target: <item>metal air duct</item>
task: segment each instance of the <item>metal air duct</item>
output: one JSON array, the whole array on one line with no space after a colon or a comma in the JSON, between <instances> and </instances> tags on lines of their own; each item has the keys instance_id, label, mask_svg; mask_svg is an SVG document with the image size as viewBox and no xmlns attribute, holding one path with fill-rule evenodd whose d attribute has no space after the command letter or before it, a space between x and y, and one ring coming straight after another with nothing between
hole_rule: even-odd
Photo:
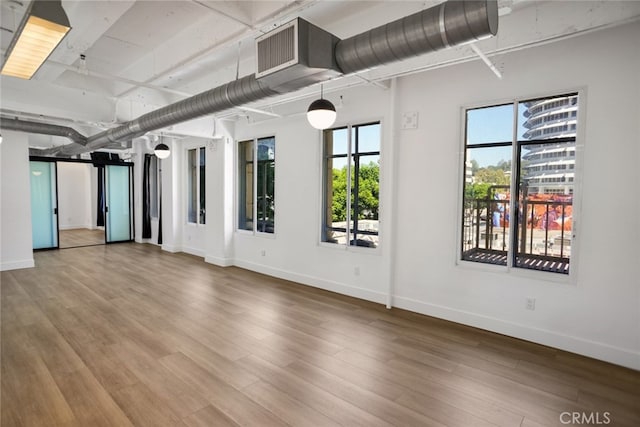
<instances>
[{"instance_id":1,"label":"metal air duct","mask_svg":"<svg viewBox=\"0 0 640 427\"><path fill-rule=\"evenodd\" d=\"M143 135L148 132L217 112L250 103L277 94L263 83L257 80L253 74L167 106L141 116L120 126L89 137L86 146L82 147L71 144L60 147L60 154L69 156L99 149L111 143L135 138Z\"/></svg>"},{"instance_id":2,"label":"metal air duct","mask_svg":"<svg viewBox=\"0 0 640 427\"><path fill-rule=\"evenodd\" d=\"M496 34L498 23L497 0L480 1L470 0L461 1L452 0L338 42L332 52L342 73L355 73L378 66L441 49L489 37ZM85 146L70 144L59 147L59 154L69 156L99 149L112 143L135 138L151 131L267 98L280 93L269 85L268 80L262 81L253 74L143 115L120 126L89 137ZM300 89L314 82L303 79L286 88L291 91ZM287 73L286 69L277 72ZM270 77L278 81L283 79Z\"/></svg>"},{"instance_id":3,"label":"metal air duct","mask_svg":"<svg viewBox=\"0 0 640 427\"><path fill-rule=\"evenodd\" d=\"M458 1L452 0L414 14L341 41L336 45L336 61L344 74L353 73L453 46L486 38L497 34L498 24L497 0L481 1Z\"/></svg>"},{"instance_id":4,"label":"metal air duct","mask_svg":"<svg viewBox=\"0 0 640 427\"><path fill-rule=\"evenodd\" d=\"M62 126L37 122L27 121L16 119L0 118L0 128L8 130L19 131L23 132L56 136L67 137L76 144L83 146L87 144L87 138L71 127Z\"/></svg>"}]
</instances>

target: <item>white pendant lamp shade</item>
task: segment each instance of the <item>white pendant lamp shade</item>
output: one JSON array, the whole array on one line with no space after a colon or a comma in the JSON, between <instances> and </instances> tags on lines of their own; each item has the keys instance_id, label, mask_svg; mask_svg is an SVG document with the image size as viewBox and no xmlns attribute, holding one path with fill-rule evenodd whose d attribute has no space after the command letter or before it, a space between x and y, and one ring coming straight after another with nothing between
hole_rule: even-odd
<instances>
[{"instance_id":1,"label":"white pendant lamp shade","mask_svg":"<svg viewBox=\"0 0 640 427\"><path fill-rule=\"evenodd\" d=\"M162 143L159 143L154 149L154 154L160 159L164 159L170 156L170 150L169 148L166 144Z\"/></svg>"},{"instance_id":2,"label":"white pendant lamp shade","mask_svg":"<svg viewBox=\"0 0 640 427\"><path fill-rule=\"evenodd\" d=\"M336 119L336 111L334 106L330 101L321 98L311 103L307 112L307 118L312 127L321 130L326 129L333 125Z\"/></svg>"}]
</instances>

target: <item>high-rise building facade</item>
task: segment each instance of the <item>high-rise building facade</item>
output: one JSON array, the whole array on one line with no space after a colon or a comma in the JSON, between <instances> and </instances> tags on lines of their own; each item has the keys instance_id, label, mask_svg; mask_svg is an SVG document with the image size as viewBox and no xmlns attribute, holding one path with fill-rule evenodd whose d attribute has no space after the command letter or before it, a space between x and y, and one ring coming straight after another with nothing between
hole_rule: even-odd
<instances>
[{"instance_id":1,"label":"high-rise building facade","mask_svg":"<svg viewBox=\"0 0 640 427\"><path fill-rule=\"evenodd\" d=\"M547 194L572 195L575 173L575 141L563 141L563 138L575 138L576 132L578 101L578 95L574 94L566 97L547 99L525 103L527 110L523 113L526 120L523 125L527 130L521 137L525 140L558 139L558 144L530 145L523 146L522 159L522 178L528 194Z\"/></svg>"}]
</instances>

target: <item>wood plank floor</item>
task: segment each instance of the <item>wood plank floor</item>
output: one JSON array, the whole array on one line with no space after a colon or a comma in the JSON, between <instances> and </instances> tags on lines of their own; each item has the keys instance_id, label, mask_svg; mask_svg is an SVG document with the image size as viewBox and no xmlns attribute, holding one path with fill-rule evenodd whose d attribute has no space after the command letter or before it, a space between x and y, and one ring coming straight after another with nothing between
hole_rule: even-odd
<instances>
[{"instance_id":1,"label":"wood plank floor","mask_svg":"<svg viewBox=\"0 0 640 427\"><path fill-rule=\"evenodd\" d=\"M619 426L640 426L640 372L503 336L395 309L388 312L384 307L235 268L218 268L189 255L164 253L154 246L131 243L35 253L37 268L1 273L1 380L2 426L367 426L562 426L561 414L577 412Z\"/></svg>"},{"instance_id":2,"label":"wood plank floor","mask_svg":"<svg viewBox=\"0 0 640 427\"><path fill-rule=\"evenodd\" d=\"M59 249L96 245L101 245L105 244L105 231L99 229L93 230L84 228L82 229L77 229L59 230Z\"/></svg>"}]
</instances>

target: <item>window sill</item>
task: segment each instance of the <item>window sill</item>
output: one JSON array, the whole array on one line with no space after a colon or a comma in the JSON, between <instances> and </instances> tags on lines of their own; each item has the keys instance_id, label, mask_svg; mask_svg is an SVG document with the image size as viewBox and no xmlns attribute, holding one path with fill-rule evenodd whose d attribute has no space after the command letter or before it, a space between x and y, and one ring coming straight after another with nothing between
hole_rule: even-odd
<instances>
[{"instance_id":1,"label":"window sill","mask_svg":"<svg viewBox=\"0 0 640 427\"><path fill-rule=\"evenodd\" d=\"M569 285L574 283L571 278L571 274L566 274L549 272L524 268L512 267L511 268L501 265L495 265L458 259L456 263L458 267L471 270L490 273L511 275L515 277L524 278L532 280L554 283L560 283Z\"/></svg>"},{"instance_id":2,"label":"window sill","mask_svg":"<svg viewBox=\"0 0 640 427\"><path fill-rule=\"evenodd\" d=\"M380 247L372 248L353 246L348 246L344 244L337 244L325 242L320 241L319 244L320 247L329 248L329 249L342 251L355 253L369 255L375 255L379 256L383 253Z\"/></svg>"},{"instance_id":3,"label":"window sill","mask_svg":"<svg viewBox=\"0 0 640 427\"><path fill-rule=\"evenodd\" d=\"M256 232L248 230L236 229L235 232L238 235L249 237L258 237L268 239L276 239L276 233L268 233L260 232L256 231Z\"/></svg>"}]
</instances>

